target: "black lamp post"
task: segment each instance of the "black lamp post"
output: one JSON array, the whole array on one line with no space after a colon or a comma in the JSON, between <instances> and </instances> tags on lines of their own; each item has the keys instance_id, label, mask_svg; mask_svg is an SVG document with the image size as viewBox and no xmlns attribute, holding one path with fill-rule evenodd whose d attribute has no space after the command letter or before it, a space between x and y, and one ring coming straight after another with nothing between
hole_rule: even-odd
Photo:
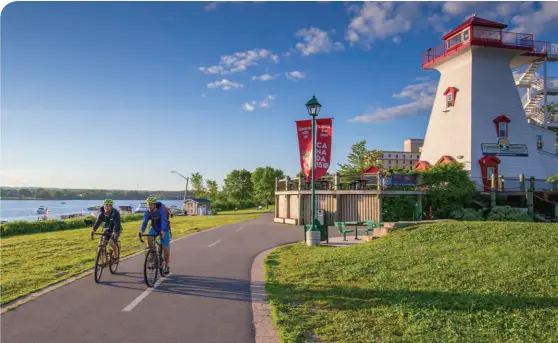
<instances>
[{"instance_id":1,"label":"black lamp post","mask_svg":"<svg viewBox=\"0 0 558 343\"><path fill-rule=\"evenodd\" d=\"M317 228L315 224L315 213L316 209L315 192L315 179L316 151L315 147L316 145L316 118L320 112L321 106L316 97L314 95L306 104L307 109L309 114L312 118L312 156L311 179L311 190L312 188L311 197L311 225L311 231L317 231Z\"/></svg>"}]
</instances>

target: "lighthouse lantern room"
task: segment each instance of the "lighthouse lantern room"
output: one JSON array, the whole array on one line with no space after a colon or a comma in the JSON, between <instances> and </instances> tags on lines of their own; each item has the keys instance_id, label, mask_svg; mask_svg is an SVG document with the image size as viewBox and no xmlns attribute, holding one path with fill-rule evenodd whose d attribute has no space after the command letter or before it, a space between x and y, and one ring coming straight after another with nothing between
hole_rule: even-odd
<instances>
[{"instance_id":1,"label":"lighthouse lantern room","mask_svg":"<svg viewBox=\"0 0 558 343\"><path fill-rule=\"evenodd\" d=\"M558 44L535 41L532 34L503 31L507 25L473 16L444 36L442 45L427 50L423 56L422 65L424 69L436 69L441 74L421 154L421 166L434 165L452 159L465 163L473 178L482 178L485 186L489 185L492 173L515 178L521 173L528 177L545 178L558 172L558 158L555 147L556 133L548 128L558 127L558 119L541 109L540 100L546 102L549 95L558 95L558 79L549 78L546 74L546 63L558 61ZM520 67L525 69L514 77L512 70ZM542 65L545 71L542 77L535 71ZM526 88L522 99L517 87Z\"/></svg>"}]
</instances>

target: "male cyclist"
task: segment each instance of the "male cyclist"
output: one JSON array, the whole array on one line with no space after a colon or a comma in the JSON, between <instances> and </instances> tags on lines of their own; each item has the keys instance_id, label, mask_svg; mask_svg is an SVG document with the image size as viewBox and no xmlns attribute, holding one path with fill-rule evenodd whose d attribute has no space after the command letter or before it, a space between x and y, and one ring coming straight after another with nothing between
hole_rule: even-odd
<instances>
[{"instance_id":1,"label":"male cyclist","mask_svg":"<svg viewBox=\"0 0 558 343\"><path fill-rule=\"evenodd\" d=\"M163 205L157 201L155 197L148 197L146 201L148 209L144 214L144 218L138 233L138 238L140 238L147 227L148 220L151 220L151 226L148 235L161 235L161 243L163 250L165 262L163 267L166 274L168 273L170 268L169 264L170 260L170 234L169 219ZM154 237L147 237L147 243L148 249L152 247Z\"/></svg>"},{"instance_id":2,"label":"male cyclist","mask_svg":"<svg viewBox=\"0 0 558 343\"><path fill-rule=\"evenodd\" d=\"M91 233L91 238L93 241L94 234L102 222L103 224L103 229L104 233L108 234L110 233L109 243L111 247L111 253L113 258L118 258L114 255L117 250L117 243L120 235L121 229L121 219L119 211L113 208L113 200L109 199L105 199L101 208L99 214L93 227Z\"/></svg>"}]
</instances>

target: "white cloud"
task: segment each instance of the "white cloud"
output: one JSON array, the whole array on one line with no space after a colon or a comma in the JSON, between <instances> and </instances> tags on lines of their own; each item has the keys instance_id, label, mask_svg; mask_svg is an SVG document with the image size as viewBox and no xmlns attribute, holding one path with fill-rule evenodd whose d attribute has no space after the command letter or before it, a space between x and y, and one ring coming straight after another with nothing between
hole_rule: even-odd
<instances>
[{"instance_id":1,"label":"white cloud","mask_svg":"<svg viewBox=\"0 0 558 343\"><path fill-rule=\"evenodd\" d=\"M344 49L343 43L339 42L333 42L333 41L327 32L314 27L302 29L295 33L296 37L302 38L303 41L296 44L296 47L304 57L312 54L321 53L328 53L332 51L340 51Z\"/></svg>"},{"instance_id":2,"label":"white cloud","mask_svg":"<svg viewBox=\"0 0 558 343\"><path fill-rule=\"evenodd\" d=\"M210 83L206 84L208 88L221 88L226 91L228 90L241 88L245 86L242 84L233 82L227 79L222 79L224 80L217 81Z\"/></svg>"},{"instance_id":3,"label":"white cloud","mask_svg":"<svg viewBox=\"0 0 558 343\"><path fill-rule=\"evenodd\" d=\"M271 101L275 100L276 97L273 95L267 95L263 100L259 101L253 100L249 102L244 103L242 107L242 109L246 111L251 112L255 111L258 107L264 109L269 108L270 106Z\"/></svg>"},{"instance_id":4,"label":"white cloud","mask_svg":"<svg viewBox=\"0 0 558 343\"><path fill-rule=\"evenodd\" d=\"M260 105L261 108L269 108L270 104L271 101L275 100L275 96L273 95L267 95L264 100L260 101L259 105Z\"/></svg>"},{"instance_id":5,"label":"white cloud","mask_svg":"<svg viewBox=\"0 0 558 343\"><path fill-rule=\"evenodd\" d=\"M298 79L302 79L306 77L306 75L304 72L296 71L293 71L285 73L287 78L294 81Z\"/></svg>"},{"instance_id":6,"label":"white cloud","mask_svg":"<svg viewBox=\"0 0 558 343\"><path fill-rule=\"evenodd\" d=\"M558 2L554 1L540 2L540 9L536 10L530 6L530 10L525 10L513 17L511 21L514 26L513 31L534 34L534 35L539 34L549 29L556 28L558 21Z\"/></svg>"},{"instance_id":7,"label":"white cloud","mask_svg":"<svg viewBox=\"0 0 558 343\"><path fill-rule=\"evenodd\" d=\"M259 76L254 76L253 75L252 80L267 81L272 80L280 76L280 74L273 74L273 75L266 73L263 74Z\"/></svg>"},{"instance_id":8,"label":"white cloud","mask_svg":"<svg viewBox=\"0 0 558 343\"><path fill-rule=\"evenodd\" d=\"M358 43L364 48L370 48L371 44L376 40L382 40L410 30L412 26L412 20L421 14L419 2L407 2L395 4L391 2L365 2L359 10L352 8L351 12L355 13L345 33L345 39L349 41L352 46Z\"/></svg>"},{"instance_id":9,"label":"white cloud","mask_svg":"<svg viewBox=\"0 0 558 343\"><path fill-rule=\"evenodd\" d=\"M210 11L216 10L219 4L219 2L217 1L211 1L213 2L209 2L204 6L204 10L209 12Z\"/></svg>"},{"instance_id":10,"label":"white cloud","mask_svg":"<svg viewBox=\"0 0 558 343\"><path fill-rule=\"evenodd\" d=\"M199 70L207 74L219 74L223 75L231 73L245 71L248 67L257 65L259 61L269 59L276 63L279 63L279 56L266 49L254 49L246 51L239 52L229 55L225 55L221 56L219 64L214 66L206 67L200 67Z\"/></svg>"},{"instance_id":11,"label":"white cloud","mask_svg":"<svg viewBox=\"0 0 558 343\"><path fill-rule=\"evenodd\" d=\"M394 36L392 39L393 42L396 43L396 44L401 42L401 37L399 36Z\"/></svg>"},{"instance_id":12,"label":"white cloud","mask_svg":"<svg viewBox=\"0 0 558 343\"><path fill-rule=\"evenodd\" d=\"M412 116L422 111L426 111L431 109L437 87L437 81L428 81L420 83L409 85L403 88L401 92L393 95L394 98L406 99L410 99L412 102L385 108L378 108L372 109L354 118L353 121L360 122L384 122L399 118Z\"/></svg>"},{"instance_id":13,"label":"white cloud","mask_svg":"<svg viewBox=\"0 0 558 343\"><path fill-rule=\"evenodd\" d=\"M255 104L256 106L256 101L250 101L252 102L243 104L242 108L247 111L249 112L253 112L256 109Z\"/></svg>"}]
</instances>

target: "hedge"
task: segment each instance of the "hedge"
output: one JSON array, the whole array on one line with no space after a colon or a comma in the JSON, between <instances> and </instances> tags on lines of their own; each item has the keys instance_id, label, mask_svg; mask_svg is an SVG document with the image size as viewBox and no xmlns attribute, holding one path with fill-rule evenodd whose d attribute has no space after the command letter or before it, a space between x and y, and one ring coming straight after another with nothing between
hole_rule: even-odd
<instances>
[{"instance_id":1,"label":"hedge","mask_svg":"<svg viewBox=\"0 0 558 343\"><path fill-rule=\"evenodd\" d=\"M84 219L89 218L95 220L95 218L91 216L87 216L85 217L68 219L66 220L52 220L28 222L29 221L19 221L2 224L0 227L0 234L4 237L26 234L35 233L58 231L76 229L81 229L87 227L85 224ZM125 222L141 220L143 218L143 214L130 214L121 216L121 221Z\"/></svg>"}]
</instances>

